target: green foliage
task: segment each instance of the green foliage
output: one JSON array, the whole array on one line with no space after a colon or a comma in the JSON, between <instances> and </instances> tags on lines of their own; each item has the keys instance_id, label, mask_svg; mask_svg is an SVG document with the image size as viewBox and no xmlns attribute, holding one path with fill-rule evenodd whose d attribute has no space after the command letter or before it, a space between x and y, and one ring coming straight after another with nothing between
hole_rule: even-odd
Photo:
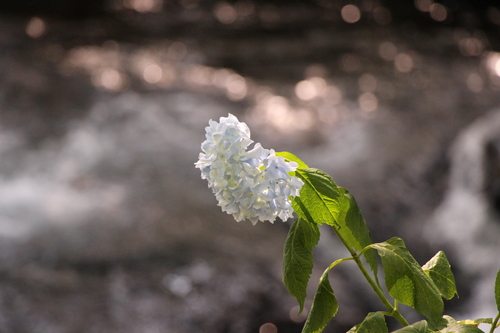
<instances>
[{"instance_id":1,"label":"green foliage","mask_svg":"<svg viewBox=\"0 0 500 333\"><path fill-rule=\"evenodd\" d=\"M450 265L444 252L440 251L432 258L421 268L427 273L434 283L438 289L442 297L449 300L454 297L457 293L454 276L450 268Z\"/></svg>"},{"instance_id":2,"label":"green foliage","mask_svg":"<svg viewBox=\"0 0 500 333\"><path fill-rule=\"evenodd\" d=\"M297 169L296 174L304 183L299 197L295 197L292 205L294 210L300 217L305 219L312 223L320 224L325 223L332 226L336 226L336 221L340 212L340 196L339 189L331 177L323 171L312 168L306 169Z\"/></svg>"},{"instance_id":3,"label":"green foliage","mask_svg":"<svg viewBox=\"0 0 500 333\"><path fill-rule=\"evenodd\" d=\"M345 189L339 187L340 197L340 212L337 219L338 228L335 230L344 240L344 241L356 251L360 251L373 243L369 230L358 206L353 196ZM378 264L376 256L376 252L372 249L368 249L364 254L366 260L375 276L377 276Z\"/></svg>"},{"instance_id":4,"label":"green foliage","mask_svg":"<svg viewBox=\"0 0 500 333\"><path fill-rule=\"evenodd\" d=\"M491 318L478 318L480 319L472 320L462 320L457 322L460 324L477 326L483 323L490 324L490 326L493 322L493 319Z\"/></svg>"},{"instance_id":5,"label":"green foliage","mask_svg":"<svg viewBox=\"0 0 500 333\"><path fill-rule=\"evenodd\" d=\"M359 324L350 329L347 333L387 333L388 329L385 320L385 318L382 312L375 312L373 313L369 313L362 323Z\"/></svg>"},{"instance_id":6,"label":"green foliage","mask_svg":"<svg viewBox=\"0 0 500 333\"><path fill-rule=\"evenodd\" d=\"M497 309L500 313L500 269L497 273L495 284L495 297L497 308Z\"/></svg>"},{"instance_id":7,"label":"green foliage","mask_svg":"<svg viewBox=\"0 0 500 333\"><path fill-rule=\"evenodd\" d=\"M377 250L381 258L384 268L385 278L385 282L390 295L403 304L413 307L416 311L426 316L431 323L437 322L441 317L444 306L439 290L431 279L423 270L407 249L402 239L398 238L393 238L385 242L373 244L372 247Z\"/></svg>"},{"instance_id":8,"label":"green foliage","mask_svg":"<svg viewBox=\"0 0 500 333\"><path fill-rule=\"evenodd\" d=\"M483 331L479 329L476 325L472 325L455 323L456 324L450 324L444 328L439 331L439 332L444 333L484 333Z\"/></svg>"},{"instance_id":9,"label":"green foliage","mask_svg":"<svg viewBox=\"0 0 500 333\"><path fill-rule=\"evenodd\" d=\"M431 328L427 321L423 320L393 332L394 333L453 333L484 333L478 327L477 329L477 324L464 324L460 322L456 322L452 317L448 316L443 316L439 322L438 330L432 329Z\"/></svg>"},{"instance_id":10,"label":"green foliage","mask_svg":"<svg viewBox=\"0 0 500 333\"><path fill-rule=\"evenodd\" d=\"M302 312L306 295L307 286L313 267L313 260L312 251L319 241L320 234L318 225L309 222L303 219L299 218L292 225L285 243L283 263L283 282L290 294L296 298L300 306L299 313Z\"/></svg>"},{"instance_id":11,"label":"green foliage","mask_svg":"<svg viewBox=\"0 0 500 333\"><path fill-rule=\"evenodd\" d=\"M392 333L431 333L432 331L429 327L427 322L426 320L422 320L411 325L404 327L401 329L395 331Z\"/></svg>"},{"instance_id":12,"label":"green foliage","mask_svg":"<svg viewBox=\"0 0 500 333\"><path fill-rule=\"evenodd\" d=\"M325 328L328 323L336 314L338 310L338 304L328 278L328 269L322 275L316 292L310 312L303 329L301 333L319 333Z\"/></svg>"},{"instance_id":13,"label":"green foliage","mask_svg":"<svg viewBox=\"0 0 500 333\"><path fill-rule=\"evenodd\" d=\"M304 182L300 196L293 199L293 208L299 217L292 226L285 245L283 268L283 281L290 294L297 298L302 313L306 296L307 286L313 267L312 251L319 241L320 234L319 225L325 223L333 227L339 237L354 257L340 259L329 267L321 277L303 333L320 333L338 312L338 304L328 278L328 271L338 263L353 258L359 266L363 266L354 253L362 253L376 278L378 264L376 253L381 257L387 290L396 301L414 308L418 312L424 315L427 319L404 327L393 333L450 333L454 332L473 333L483 332L476 327L481 323L492 323L492 319L467 320L458 322L448 316L442 316L444 306L443 299L452 299L457 293L454 277L446 256L442 250L421 267L409 252L401 238L393 238L385 242L373 244L368 227L354 198L346 189L339 188L329 175L318 169L310 168L296 156L285 151L276 154L299 164L294 174ZM353 327L348 333L388 333L383 312L369 313L361 324ZM390 312L404 325L408 325L395 308L391 307L377 283L371 282L364 268L360 268ZM500 270L495 283L495 298L500 312Z\"/></svg>"}]
</instances>

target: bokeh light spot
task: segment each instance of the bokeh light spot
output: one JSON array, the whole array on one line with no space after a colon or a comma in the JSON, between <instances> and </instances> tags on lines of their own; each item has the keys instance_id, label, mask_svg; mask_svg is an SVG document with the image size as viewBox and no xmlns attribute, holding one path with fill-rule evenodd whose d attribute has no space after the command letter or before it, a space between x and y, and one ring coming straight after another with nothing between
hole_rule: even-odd
<instances>
[{"instance_id":1,"label":"bokeh light spot","mask_svg":"<svg viewBox=\"0 0 500 333\"><path fill-rule=\"evenodd\" d=\"M235 3L235 8L239 16L248 16L253 14L255 10L255 6L253 2L249 0L240 0Z\"/></svg>"},{"instance_id":2,"label":"bokeh light spot","mask_svg":"<svg viewBox=\"0 0 500 333\"><path fill-rule=\"evenodd\" d=\"M232 74L232 72L230 70L223 68L219 69L217 69L214 73L214 83L217 87L222 88L226 88L227 83L228 79Z\"/></svg>"},{"instance_id":3,"label":"bokeh light spot","mask_svg":"<svg viewBox=\"0 0 500 333\"><path fill-rule=\"evenodd\" d=\"M182 275L173 275L169 275L165 276L163 280L163 284L174 294L181 297L187 296L191 291L193 286L190 278L186 276Z\"/></svg>"},{"instance_id":4,"label":"bokeh light spot","mask_svg":"<svg viewBox=\"0 0 500 333\"><path fill-rule=\"evenodd\" d=\"M247 85L245 79L241 76L237 74L231 74L226 80L226 84L227 94L228 98L234 101L239 101L245 98L247 94Z\"/></svg>"},{"instance_id":5,"label":"bokeh light spot","mask_svg":"<svg viewBox=\"0 0 500 333\"><path fill-rule=\"evenodd\" d=\"M378 107L378 100L376 96L372 93L371 92L368 92L361 94L358 99L358 102L362 110L366 112L370 112L375 111Z\"/></svg>"},{"instance_id":6,"label":"bokeh light spot","mask_svg":"<svg viewBox=\"0 0 500 333\"><path fill-rule=\"evenodd\" d=\"M314 85L316 92L317 95L319 96L323 95L327 86L326 82L323 78L319 77L313 77L309 78L309 80Z\"/></svg>"},{"instance_id":7,"label":"bokeh light spot","mask_svg":"<svg viewBox=\"0 0 500 333\"><path fill-rule=\"evenodd\" d=\"M185 78L189 81L195 84L203 85L208 86L214 84L215 76L215 69L211 67L206 66L192 65L185 75Z\"/></svg>"},{"instance_id":8,"label":"bokeh light spot","mask_svg":"<svg viewBox=\"0 0 500 333\"><path fill-rule=\"evenodd\" d=\"M309 79L301 81L295 86L295 93L300 99L305 100L310 100L316 97L323 95L325 91L327 86L325 80L319 77L313 77Z\"/></svg>"},{"instance_id":9,"label":"bokeh light spot","mask_svg":"<svg viewBox=\"0 0 500 333\"><path fill-rule=\"evenodd\" d=\"M460 39L459 44L459 49L462 55L467 56L477 56L481 55L485 48L485 47L482 41L478 39L473 37L468 37L470 38L464 38Z\"/></svg>"},{"instance_id":10,"label":"bokeh light spot","mask_svg":"<svg viewBox=\"0 0 500 333\"><path fill-rule=\"evenodd\" d=\"M398 54L397 54L394 60L394 64L397 71L404 73L410 72L413 69L414 65L414 61L412 57L408 54L406 53L400 53Z\"/></svg>"},{"instance_id":11,"label":"bokeh light spot","mask_svg":"<svg viewBox=\"0 0 500 333\"><path fill-rule=\"evenodd\" d=\"M103 68L95 70L92 74L92 82L95 86L103 88L107 90L116 92L122 90L124 87L126 82L124 74L117 70L113 68Z\"/></svg>"},{"instance_id":12,"label":"bokeh light spot","mask_svg":"<svg viewBox=\"0 0 500 333\"><path fill-rule=\"evenodd\" d=\"M432 18L436 21L441 22L446 20L448 16L448 11L445 6L442 5L438 3L434 3L430 6L429 10L431 18Z\"/></svg>"},{"instance_id":13,"label":"bokeh light spot","mask_svg":"<svg viewBox=\"0 0 500 333\"><path fill-rule=\"evenodd\" d=\"M153 84L157 83L161 80L163 75L162 70L159 66L155 64L151 64L146 67L143 72L143 77L146 82Z\"/></svg>"},{"instance_id":14,"label":"bokeh light spot","mask_svg":"<svg viewBox=\"0 0 500 333\"><path fill-rule=\"evenodd\" d=\"M396 46L391 42L387 42L380 43L379 47L378 52L379 50L379 55L385 60L389 61L393 61L398 52Z\"/></svg>"},{"instance_id":15,"label":"bokeh light spot","mask_svg":"<svg viewBox=\"0 0 500 333\"><path fill-rule=\"evenodd\" d=\"M342 94L340 90L335 86L328 86L325 91L325 101L333 105L335 105L340 103L342 99Z\"/></svg>"},{"instance_id":16,"label":"bokeh light spot","mask_svg":"<svg viewBox=\"0 0 500 333\"><path fill-rule=\"evenodd\" d=\"M492 74L497 76L500 77L500 53L498 52L488 52L487 56L486 57L486 67L488 71Z\"/></svg>"},{"instance_id":17,"label":"bokeh light spot","mask_svg":"<svg viewBox=\"0 0 500 333\"><path fill-rule=\"evenodd\" d=\"M365 73L358 80L358 85L361 91L366 92L371 92L375 91L377 86L377 82L376 78L372 75L371 74Z\"/></svg>"},{"instance_id":18,"label":"bokeh light spot","mask_svg":"<svg viewBox=\"0 0 500 333\"><path fill-rule=\"evenodd\" d=\"M289 318L293 321L299 323L305 321L307 317L308 313L307 309L304 308L302 312L299 315L298 313L300 308L297 304L296 306L292 307L289 312Z\"/></svg>"},{"instance_id":19,"label":"bokeh light spot","mask_svg":"<svg viewBox=\"0 0 500 333\"><path fill-rule=\"evenodd\" d=\"M344 6L341 10L341 16L344 21L348 23L355 23L359 21L361 17L361 13L359 8L357 6L350 4Z\"/></svg>"},{"instance_id":20,"label":"bokeh light spot","mask_svg":"<svg viewBox=\"0 0 500 333\"><path fill-rule=\"evenodd\" d=\"M165 88L171 86L177 78L177 74L175 68L166 62L164 65L163 63L161 67L162 73L162 77L160 82L157 83L161 86Z\"/></svg>"},{"instance_id":21,"label":"bokeh light spot","mask_svg":"<svg viewBox=\"0 0 500 333\"><path fill-rule=\"evenodd\" d=\"M188 51L186 46L184 43L180 42L173 42L168 48L167 53L167 57L168 57L173 60L181 60L186 56Z\"/></svg>"},{"instance_id":22,"label":"bokeh light spot","mask_svg":"<svg viewBox=\"0 0 500 333\"><path fill-rule=\"evenodd\" d=\"M45 22L41 19L37 17L33 17L28 23L25 30L27 35L32 38L38 38L42 36L46 31L46 26Z\"/></svg>"},{"instance_id":23,"label":"bokeh light spot","mask_svg":"<svg viewBox=\"0 0 500 333\"><path fill-rule=\"evenodd\" d=\"M134 10L140 13L154 12L158 12L160 11L162 6L162 2L159 0L125 0L123 5L127 8Z\"/></svg>"},{"instance_id":24,"label":"bokeh light spot","mask_svg":"<svg viewBox=\"0 0 500 333\"><path fill-rule=\"evenodd\" d=\"M295 87L295 93L300 99L305 100L310 100L316 97L316 92L313 83L308 80L305 80L298 82L296 86Z\"/></svg>"},{"instance_id":25,"label":"bokeh light spot","mask_svg":"<svg viewBox=\"0 0 500 333\"><path fill-rule=\"evenodd\" d=\"M235 22L237 18L237 12L233 5L230 4L226 2L220 2L215 6L214 10L214 14L218 21L219 20L221 23L226 24L230 24Z\"/></svg>"},{"instance_id":26,"label":"bokeh light spot","mask_svg":"<svg viewBox=\"0 0 500 333\"><path fill-rule=\"evenodd\" d=\"M480 92L483 88L484 84L483 80L479 74L477 73L473 73L469 74L466 80L466 84L469 90L476 93Z\"/></svg>"},{"instance_id":27,"label":"bokeh light spot","mask_svg":"<svg viewBox=\"0 0 500 333\"><path fill-rule=\"evenodd\" d=\"M414 2L417 9L423 12L429 12L432 4L433 4L434 1L432 0L415 0Z\"/></svg>"},{"instance_id":28,"label":"bokeh light spot","mask_svg":"<svg viewBox=\"0 0 500 333\"><path fill-rule=\"evenodd\" d=\"M259 329L259 333L277 333L278 331L277 327L274 324L270 323L264 323Z\"/></svg>"}]
</instances>

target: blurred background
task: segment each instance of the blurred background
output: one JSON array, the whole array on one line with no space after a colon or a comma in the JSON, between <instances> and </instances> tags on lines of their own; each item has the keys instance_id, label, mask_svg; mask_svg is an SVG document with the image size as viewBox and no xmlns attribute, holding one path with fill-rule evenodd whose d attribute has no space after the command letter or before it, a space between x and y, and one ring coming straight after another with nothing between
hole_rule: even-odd
<instances>
[{"instance_id":1,"label":"blurred background","mask_svg":"<svg viewBox=\"0 0 500 333\"><path fill-rule=\"evenodd\" d=\"M292 151L311 166L323 169L356 197L376 243L395 236L401 237L422 265L439 250L445 250L455 272L460 298L446 302L446 313L461 319L495 316L493 281L500 264L500 7L495 0L408 0L214 1L192 0L1 0L0 5L0 332L164 332L247 333L300 332L305 319L281 283L282 250L290 222L260 223L254 227L248 222L237 223L221 211L195 166L208 121L232 113L251 127L253 139L269 149ZM353 265L347 262L329 273L341 310L324 332L345 332L369 312L383 309ZM329 263L347 254L326 227L315 253L316 267L311 281L309 307L319 275ZM409 320L421 318L408 310Z\"/></svg>"}]
</instances>

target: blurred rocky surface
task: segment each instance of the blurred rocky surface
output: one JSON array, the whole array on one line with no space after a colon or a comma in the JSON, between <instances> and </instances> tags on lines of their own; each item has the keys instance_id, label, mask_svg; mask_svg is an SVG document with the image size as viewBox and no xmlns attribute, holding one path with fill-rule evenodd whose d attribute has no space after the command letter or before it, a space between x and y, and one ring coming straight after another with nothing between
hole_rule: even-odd
<instances>
[{"instance_id":1,"label":"blurred rocky surface","mask_svg":"<svg viewBox=\"0 0 500 333\"><path fill-rule=\"evenodd\" d=\"M281 253L288 225L236 223L215 206L215 200L194 166L207 122L231 112L249 124L254 139L265 147L294 152L310 165L324 169L355 195L377 242L399 235L422 264L444 246L458 275L460 300L447 303L450 312L466 315L492 316L488 307L479 309L477 301L488 301L487 285L498 248L497 186L498 180L498 110L500 85L498 25L494 19L497 7L484 6L492 18L483 30L454 21L438 23L427 13L415 12L432 27L401 18L391 7L368 1L361 7L362 20L351 25L343 21L340 2L331 7L298 4L282 6L248 2L202 4L187 1L155 8L158 1L123 1L111 5L114 15L70 21L59 18L4 16L0 23L0 330L7 332L255 332L266 322L274 323L282 333L300 331L301 319L290 314L296 304L281 285ZM379 306L348 264L330 276L342 308L329 331L344 331ZM318 271L342 254L341 245L326 232L317 250ZM470 172L484 181L465 187L469 200L455 200ZM467 270L468 263L478 257L491 259L474 273ZM464 237L471 232L469 212L490 211L475 215L478 228L474 237ZM471 135L475 147L464 163L460 153ZM484 253L482 231L488 229L492 240Z\"/></svg>"},{"instance_id":2,"label":"blurred rocky surface","mask_svg":"<svg viewBox=\"0 0 500 333\"><path fill-rule=\"evenodd\" d=\"M472 277L477 282L470 286L471 290L471 309L473 316L484 315L494 316L495 302L489 297L499 263L498 258L499 251L498 238L500 231L500 145L500 110L496 110L478 119L462 131L450 150L451 165L450 176L450 185L445 194L443 201L437 209L431 223L427 227L425 234L430 241L449 248L451 253L458 259L456 265Z\"/></svg>"}]
</instances>

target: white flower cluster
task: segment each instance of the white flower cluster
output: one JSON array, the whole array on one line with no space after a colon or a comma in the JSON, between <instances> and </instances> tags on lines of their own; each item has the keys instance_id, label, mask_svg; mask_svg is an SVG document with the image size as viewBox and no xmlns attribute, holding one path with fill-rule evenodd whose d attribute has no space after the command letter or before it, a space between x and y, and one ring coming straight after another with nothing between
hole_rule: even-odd
<instances>
[{"instance_id":1,"label":"white flower cluster","mask_svg":"<svg viewBox=\"0 0 500 333\"><path fill-rule=\"evenodd\" d=\"M202 152L194 166L200 169L202 179L207 179L208 185L213 191L222 210L232 215L237 222L248 219L255 225L259 221L268 220L273 223L278 215L284 222L293 215L290 196L298 196L303 183L299 178L288 174L297 169L298 164L294 162L288 162L282 157L276 155L274 150L265 149L257 142L252 149L247 151L248 146L253 142L250 138L250 131L247 125L241 122L233 115L229 113L228 117L221 117L219 123L211 119L206 130L206 139L201 146Z\"/></svg>"}]
</instances>

